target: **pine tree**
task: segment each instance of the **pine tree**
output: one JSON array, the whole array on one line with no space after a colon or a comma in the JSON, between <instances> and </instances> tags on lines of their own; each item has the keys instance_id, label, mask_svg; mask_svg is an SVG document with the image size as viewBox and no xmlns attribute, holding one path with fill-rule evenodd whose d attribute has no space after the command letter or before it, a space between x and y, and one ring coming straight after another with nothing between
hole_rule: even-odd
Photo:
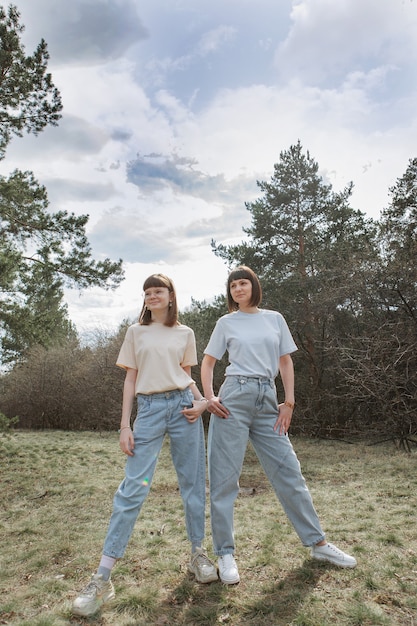
<instances>
[{"instance_id":1,"label":"pine tree","mask_svg":"<svg viewBox=\"0 0 417 626\"><path fill-rule=\"evenodd\" d=\"M50 210L46 189L35 180L33 173L16 170L7 177L0 175L0 332L3 362L12 362L23 355L31 345L52 345L66 336L72 337L74 329L67 316L67 310L62 301L64 286L82 288L98 286L108 289L116 287L123 278L122 261L95 261L85 232L88 216L69 214L64 211L54 212ZM20 37L24 29L17 8L11 4L7 12L0 6L0 159L4 158L6 149L13 135L21 136L25 132L37 134L48 124L56 125L61 115L62 105L60 95L47 71L48 53L46 43L42 40L33 54L26 56Z\"/></svg>"},{"instance_id":2,"label":"pine tree","mask_svg":"<svg viewBox=\"0 0 417 626\"><path fill-rule=\"evenodd\" d=\"M245 229L248 239L239 245L229 246L212 243L215 253L226 260L228 265L247 264L257 272L262 282L264 295L263 303L265 307L279 310L285 315L302 354L298 359L298 398L303 397L303 410L314 419L318 416L322 423L326 395L335 384L332 357L328 349L335 334L348 334L356 324L361 307L361 295L365 291L366 271L376 260L375 229L373 222L349 206L353 185L348 185L341 193L335 193L319 174L318 164L298 143L281 153L279 162L274 165L274 172L270 182L257 182L263 196L246 205L252 216L251 225Z\"/></svg>"}]
</instances>

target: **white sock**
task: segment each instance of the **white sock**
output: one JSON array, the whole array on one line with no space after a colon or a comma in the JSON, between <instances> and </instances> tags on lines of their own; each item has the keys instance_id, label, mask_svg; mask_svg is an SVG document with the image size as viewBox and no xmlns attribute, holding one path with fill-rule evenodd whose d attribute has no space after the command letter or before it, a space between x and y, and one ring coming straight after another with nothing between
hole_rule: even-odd
<instances>
[{"instance_id":1,"label":"white sock","mask_svg":"<svg viewBox=\"0 0 417 626\"><path fill-rule=\"evenodd\" d=\"M110 577L111 571L116 562L117 559L104 555L102 555L98 570L97 569L97 574L102 575L103 580L107 581Z\"/></svg>"}]
</instances>

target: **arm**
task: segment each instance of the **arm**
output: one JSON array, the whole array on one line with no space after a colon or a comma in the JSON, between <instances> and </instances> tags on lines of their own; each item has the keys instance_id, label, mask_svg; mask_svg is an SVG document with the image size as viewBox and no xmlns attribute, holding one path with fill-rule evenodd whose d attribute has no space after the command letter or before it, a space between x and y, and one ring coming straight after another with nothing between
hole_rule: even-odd
<instances>
[{"instance_id":1,"label":"arm","mask_svg":"<svg viewBox=\"0 0 417 626\"><path fill-rule=\"evenodd\" d=\"M281 356L279 362L279 370L284 389L285 397L284 403L279 404L279 415L274 427L274 430L279 430L279 434L286 434L289 429L294 408L288 405L295 405L294 394L294 370L292 358L290 354L287 355Z\"/></svg>"},{"instance_id":2,"label":"arm","mask_svg":"<svg viewBox=\"0 0 417 626\"><path fill-rule=\"evenodd\" d=\"M207 354L205 354L202 361L201 368L201 380L205 396L208 400L208 404L207 408L216 415L226 419L229 413L225 407L221 404L221 398L214 395L213 386L213 379L214 369L217 359Z\"/></svg>"},{"instance_id":3,"label":"arm","mask_svg":"<svg viewBox=\"0 0 417 626\"><path fill-rule=\"evenodd\" d=\"M194 400L192 408L186 408L182 410L182 412L186 418L188 422L192 423L195 422L206 409L208 404L207 400L200 393L196 384L192 383L190 387L194 398ZM182 366L184 370L188 375L191 379L191 366Z\"/></svg>"},{"instance_id":4,"label":"arm","mask_svg":"<svg viewBox=\"0 0 417 626\"><path fill-rule=\"evenodd\" d=\"M122 411L122 415L120 429L120 447L123 452L129 456L133 456L134 442L133 434L130 425L130 421L135 395L135 387L137 375L137 369L127 368L123 389Z\"/></svg>"}]
</instances>

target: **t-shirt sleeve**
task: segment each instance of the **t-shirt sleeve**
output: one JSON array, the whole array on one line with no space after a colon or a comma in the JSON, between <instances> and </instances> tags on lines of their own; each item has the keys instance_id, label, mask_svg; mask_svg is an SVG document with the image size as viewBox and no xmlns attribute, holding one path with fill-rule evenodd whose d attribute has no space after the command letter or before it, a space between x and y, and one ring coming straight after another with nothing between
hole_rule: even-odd
<instances>
[{"instance_id":1,"label":"t-shirt sleeve","mask_svg":"<svg viewBox=\"0 0 417 626\"><path fill-rule=\"evenodd\" d=\"M295 343L286 321L284 317L279 313L279 318L281 329L281 335L279 351L281 356L293 353L298 349Z\"/></svg>"},{"instance_id":2,"label":"t-shirt sleeve","mask_svg":"<svg viewBox=\"0 0 417 626\"><path fill-rule=\"evenodd\" d=\"M227 343L226 336L224 330L224 324L221 317L217 322L214 328L204 353L215 358L216 360L220 360L223 356L226 351L227 347Z\"/></svg>"},{"instance_id":3,"label":"t-shirt sleeve","mask_svg":"<svg viewBox=\"0 0 417 626\"><path fill-rule=\"evenodd\" d=\"M138 369L138 367L135 355L133 336L132 328L130 326L127 331L118 356L116 363L116 365L124 369L132 368L133 369Z\"/></svg>"},{"instance_id":4,"label":"t-shirt sleeve","mask_svg":"<svg viewBox=\"0 0 417 626\"><path fill-rule=\"evenodd\" d=\"M183 359L181 363L181 367L193 366L197 365L198 360L197 359L197 352L196 347L195 336L194 332L191 328L187 328L188 332L187 337L186 347L185 347Z\"/></svg>"}]
</instances>

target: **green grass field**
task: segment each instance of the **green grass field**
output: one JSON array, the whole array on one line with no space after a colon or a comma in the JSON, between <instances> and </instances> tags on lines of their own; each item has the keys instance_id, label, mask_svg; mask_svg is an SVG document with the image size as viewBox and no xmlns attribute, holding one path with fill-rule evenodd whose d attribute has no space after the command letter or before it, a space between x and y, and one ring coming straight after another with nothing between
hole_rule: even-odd
<instances>
[{"instance_id":1,"label":"green grass field","mask_svg":"<svg viewBox=\"0 0 417 626\"><path fill-rule=\"evenodd\" d=\"M16 432L0 438L1 488L0 536L0 624L27 626L55 626L87 624L102 626L136 626L211 625L244 626L417 625L417 450L408 456L392 447L292 438L328 540L357 557L358 567L351 571L312 561L284 515L250 447L240 483L242 490L235 507L236 555L241 577L240 585L226 587L220 582L200 586L187 571L189 547L185 532L182 505L167 443L163 449L152 490L143 508L124 559L118 563L112 576L117 597L92 619L71 617L71 602L98 565L111 508L113 493L123 476L124 458L118 447L118 433ZM206 548L212 557L208 506Z\"/></svg>"}]
</instances>

